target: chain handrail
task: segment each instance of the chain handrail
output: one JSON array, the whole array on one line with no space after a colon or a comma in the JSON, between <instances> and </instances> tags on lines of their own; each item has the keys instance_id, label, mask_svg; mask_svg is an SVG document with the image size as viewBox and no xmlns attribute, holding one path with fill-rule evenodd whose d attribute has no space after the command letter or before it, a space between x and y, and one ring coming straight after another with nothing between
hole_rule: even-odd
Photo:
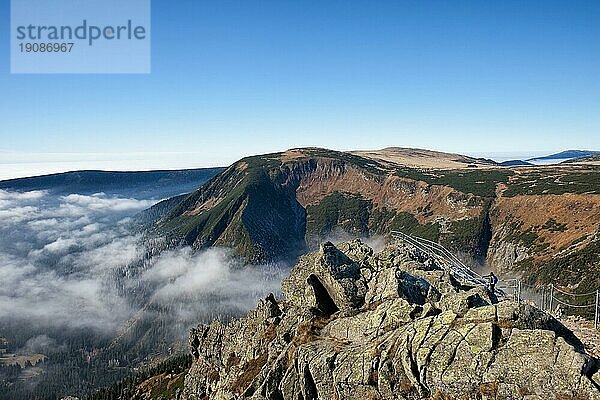
<instances>
[{"instance_id":1,"label":"chain handrail","mask_svg":"<svg viewBox=\"0 0 600 400\"><path fill-rule=\"evenodd\" d=\"M555 290L563 294L568 295L575 297L584 297L589 296L597 294L596 293L594 290L594 292L584 293L584 294L565 292L567 291L562 290L556 285L554 285L554 290Z\"/></svg>"},{"instance_id":2,"label":"chain handrail","mask_svg":"<svg viewBox=\"0 0 600 400\"><path fill-rule=\"evenodd\" d=\"M596 306L596 304L580 305L576 305L561 301L561 300L555 297L554 296L553 300L562 305L575 308L587 308Z\"/></svg>"},{"instance_id":3,"label":"chain handrail","mask_svg":"<svg viewBox=\"0 0 600 400\"><path fill-rule=\"evenodd\" d=\"M431 256L439 262L441 266L448 270L459 279L472 284L486 286L486 282L482 276L472 270L453 254L440 244L423 238L411 236L399 231L391 231L392 238L406 242L421 251ZM496 294L503 296L507 296L501 289L496 289Z\"/></svg>"},{"instance_id":4,"label":"chain handrail","mask_svg":"<svg viewBox=\"0 0 600 400\"><path fill-rule=\"evenodd\" d=\"M552 309L555 303L565 307L580 309L595 307L594 312L594 327L598 328L600 321L600 289L594 292L584 293L570 293L553 284L550 285L549 294L547 293L548 288L542 288L541 294L539 288L530 285L524 284L517 278L505 280L503 282L515 282L509 286L500 284L496 286L495 292L504 297L508 296L502 289L512 289L512 295L517 301L521 301L522 290L522 286L533 289L542 299L534 299L535 303L539 301L540 307L544 311L552 313ZM399 231L391 231L391 235L393 239L405 242L411 245L420 251L434 258L440 265L456 277L468 283L485 286L487 284L483 277L468 267L456 256L439 243L423 238L412 236ZM588 297L594 295L596 296L594 303L586 304L572 304L564 300L557 297L557 294L568 296L575 298Z\"/></svg>"}]
</instances>

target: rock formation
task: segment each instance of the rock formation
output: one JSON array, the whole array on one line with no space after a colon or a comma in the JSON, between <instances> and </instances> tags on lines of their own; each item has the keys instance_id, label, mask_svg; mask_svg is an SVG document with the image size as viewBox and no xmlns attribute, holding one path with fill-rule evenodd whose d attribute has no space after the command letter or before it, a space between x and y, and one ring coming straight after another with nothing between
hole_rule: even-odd
<instances>
[{"instance_id":1,"label":"rock formation","mask_svg":"<svg viewBox=\"0 0 600 400\"><path fill-rule=\"evenodd\" d=\"M282 284L283 301L270 295L245 317L225 325L219 322L196 327L189 336L194 362L185 380L183 398L190 400L243 398L281 400L360 399L600 399L598 360L584 353L580 341L557 320L528 304L497 298L481 287L465 286L413 248L389 246L377 254L358 240L336 246L327 242L316 252L303 257Z\"/></svg>"}]
</instances>

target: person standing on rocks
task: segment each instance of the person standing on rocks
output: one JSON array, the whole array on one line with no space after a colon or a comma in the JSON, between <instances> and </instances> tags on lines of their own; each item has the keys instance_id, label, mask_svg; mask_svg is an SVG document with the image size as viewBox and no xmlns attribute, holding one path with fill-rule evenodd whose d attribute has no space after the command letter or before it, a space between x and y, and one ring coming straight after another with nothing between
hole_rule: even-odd
<instances>
[{"instance_id":1,"label":"person standing on rocks","mask_svg":"<svg viewBox=\"0 0 600 400\"><path fill-rule=\"evenodd\" d=\"M492 294L495 293L495 287L498 282L498 279L496 275L492 272L489 273L491 274L483 276L482 278L485 278L487 281L487 287L488 289Z\"/></svg>"}]
</instances>

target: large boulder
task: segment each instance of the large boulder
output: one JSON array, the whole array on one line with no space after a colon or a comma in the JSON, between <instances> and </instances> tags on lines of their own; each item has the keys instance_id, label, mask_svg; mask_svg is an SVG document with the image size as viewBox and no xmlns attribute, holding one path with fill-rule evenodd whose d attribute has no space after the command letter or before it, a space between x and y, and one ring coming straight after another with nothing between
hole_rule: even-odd
<instances>
[{"instance_id":1,"label":"large boulder","mask_svg":"<svg viewBox=\"0 0 600 400\"><path fill-rule=\"evenodd\" d=\"M390 246L377 254L359 240L335 246L327 242L317 252L304 256L281 285L284 299L276 300L271 294L245 317L225 325L218 322L192 329L189 345L195 360L185 380L184 398L189 400L212 399L267 399L271 400L368 399L600 399L598 388L598 361L584 352L580 341L557 320L531 305L492 297L484 287L465 286L413 248Z\"/></svg>"},{"instance_id":2,"label":"large boulder","mask_svg":"<svg viewBox=\"0 0 600 400\"><path fill-rule=\"evenodd\" d=\"M367 257L373 250L357 241L349 245L346 253L342 252L329 241L320 246L320 251L304 256L300 263L295 267L289 276L282 281L282 291L285 298L292 304L300 307L310 304L325 314L330 315L339 310L348 311L359 308L364 304L366 291L366 279L360 271L364 268ZM361 255L366 256L361 259Z\"/></svg>"}]
</instances>

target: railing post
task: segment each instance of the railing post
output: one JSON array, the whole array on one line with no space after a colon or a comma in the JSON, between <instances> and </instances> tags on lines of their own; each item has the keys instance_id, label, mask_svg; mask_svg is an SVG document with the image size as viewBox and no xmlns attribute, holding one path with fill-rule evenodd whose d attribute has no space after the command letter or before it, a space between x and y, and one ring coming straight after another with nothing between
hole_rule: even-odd
<instances>
[{"instance_id":1,"label":"railing post","mask_svg":"<svg viewBox=\"0 0 600 400\"><path fill-rule=\"evenodd\" d=\"M594 318L594 326L596 330L598 328L599 312L599 310L600 292L597 288L596 293L595 311Z\"/></svg>"},{"instance_id":2,"label":"railing post","mask_svg":"<svg viewBox=\"0 0 600 400\"><path fill-rule=\"evenodd\" d=\"M551 283L550 288L550 292L549 307L549 311L552 315L553 311L553 301L554 287L553 283Z\"/></svg>"},{"instance_id":3,"label":"railing post","mask_svg":"<svg viewBox=\"0 0 600 400\"><path fill-rule=\"evenodd\" d=\"M518 280L518 301L520 304L521 300L522 292L521 282L522 281Z\"/></svg>"}]
</instances>

